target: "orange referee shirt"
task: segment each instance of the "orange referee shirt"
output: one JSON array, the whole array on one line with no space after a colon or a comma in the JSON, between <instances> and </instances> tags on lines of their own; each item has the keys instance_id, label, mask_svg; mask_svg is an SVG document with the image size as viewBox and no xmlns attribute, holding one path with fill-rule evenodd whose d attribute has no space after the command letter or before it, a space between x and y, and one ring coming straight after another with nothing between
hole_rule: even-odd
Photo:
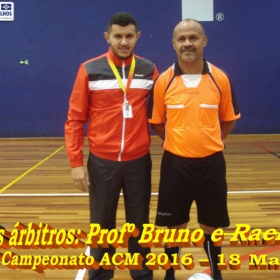
<instances>
[{"instance_id":1,"label":"orange referee shirt","mask_svg":"<svg viewBox=\"0 0 280 280\"><path fill-rule=\"evenodd\" d=\"M165 124L165 139L163 145L164 149L174 154L185 157L196 158L204 157L223 150L224 145L221 133L220 121L232 121L241 118L236 101L235 95L229 79L226 74L216 67L208 62L204 61L204 69L202 75L187 75L182 73L177 62L159 76L154 85L153 95L150 97L149 112L149 123L156 124Z\"/></svg>"}]
</instances>

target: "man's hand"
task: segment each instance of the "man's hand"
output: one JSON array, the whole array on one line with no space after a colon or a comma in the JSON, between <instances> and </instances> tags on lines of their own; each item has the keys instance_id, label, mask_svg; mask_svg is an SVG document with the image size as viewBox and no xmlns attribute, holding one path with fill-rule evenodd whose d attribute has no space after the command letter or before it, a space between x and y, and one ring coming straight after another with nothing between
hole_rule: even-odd
<instances>
[{"instance_id":1,"label":"man's hand","mask_svg":"<svg viewBox=\"0 0 280 280\"><path fill-rule=\"evenodd\" d=\"M72 178L77 188L81 190L83 192L88 192L88 187L90 183L89 182L87 170L84 166L80 166L78 167L72 168Z\"/></svg>"},{"instance_id":2,"label":"man's hand","mask_svg":"<svg viewBox=\"0 0 280 280\"><path fill-rule=\"evenodd\" d=\"M152 129L161 139L162 140L164 141L165 135L165 124L161 123L163 124L151 124L151 127Z\"/></svg>"},{"instance_id":3,"label":"man's hand","mask_svg":"<svg viewBox=\"0 0 280 280\"><path fill-rule=\"evenodd\" d=\"M222 122L221 123L222 138L223 140L224 141L228 135L232 130L234 127L236 123L236 120L232 120L234 121Z\"/></svg>"}]
</instances>

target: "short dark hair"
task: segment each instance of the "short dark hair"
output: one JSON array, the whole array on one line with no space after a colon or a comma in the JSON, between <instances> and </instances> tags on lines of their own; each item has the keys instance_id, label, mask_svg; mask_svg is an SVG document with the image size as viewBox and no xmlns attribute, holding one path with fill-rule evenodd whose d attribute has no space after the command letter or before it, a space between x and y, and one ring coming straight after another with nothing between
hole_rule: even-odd
<instances>
[{"instance_id":1,"label":"short dark hair","mask_svg":"<svg viewBox=\"0 0 280 280\"><path fill-rule=\"evenodd\" d=\"M113 24L119 25L124 27L130 24L134 25L136 30L136 32L138 32L138 28L137 23L135 19L131 14L124 12L120 12L115 14L114 14L110 19L107 26L107 32L109 32Z\"/></svg>"}]
</instances>

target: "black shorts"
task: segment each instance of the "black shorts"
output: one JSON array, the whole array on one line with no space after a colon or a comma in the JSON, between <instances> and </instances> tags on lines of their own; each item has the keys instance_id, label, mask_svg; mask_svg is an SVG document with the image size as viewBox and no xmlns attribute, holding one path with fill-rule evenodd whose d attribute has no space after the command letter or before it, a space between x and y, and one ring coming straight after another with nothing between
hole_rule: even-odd
<instances>
[{"instance_id":1,"label":"black shorts","mask_svg":"<svg viewBox=\"0 0 280 280\"><path fill-rule=\"evenodd\" d=\"M186 158L175 155L165 150L162 158L158 204L156 220L156 225L161 226L174 226L189 222L190 209L193 201L196 202L198 214L198 222L205 225L213 227L226 227L230 225L227 207L227 197L226 166L225 161L222 151L203 158Z\"/></svg>"}]
</instances>

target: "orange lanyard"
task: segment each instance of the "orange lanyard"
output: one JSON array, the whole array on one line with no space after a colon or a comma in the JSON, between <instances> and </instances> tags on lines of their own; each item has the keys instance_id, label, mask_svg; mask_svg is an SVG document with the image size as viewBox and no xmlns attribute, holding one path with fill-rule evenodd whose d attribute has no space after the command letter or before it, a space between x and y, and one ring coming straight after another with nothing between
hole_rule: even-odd
<instances>
[{"instance_id":1,"label":"orange lanyard","mask_svg":"<svg viewBox=\"0 0 280 280\"><path fill-rule=\"evenodd\" d=\"M126 95L128 89L129 89L133 76L135 68L135 60L134 56L133 56L129 72L126 88L124 86L123 82L115 65L110 55L107 55L107 59L110 66L115 76L118 81L119 84L125 95Z\"/></svg>"}]
</instances>

